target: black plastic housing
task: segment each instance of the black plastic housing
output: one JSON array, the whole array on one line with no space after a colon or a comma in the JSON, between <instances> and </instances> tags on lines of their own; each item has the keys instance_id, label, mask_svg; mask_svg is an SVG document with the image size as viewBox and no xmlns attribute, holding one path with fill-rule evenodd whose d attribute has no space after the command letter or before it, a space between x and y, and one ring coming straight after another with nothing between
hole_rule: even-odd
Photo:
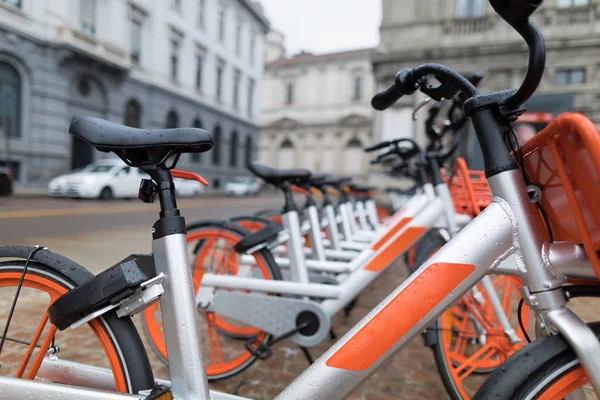
<instances>
[{"instance_id":1,"label":"black plastic housing","mask_svg":"<svg viewBox=\"0 0 600 400\"><path fill-rule=\"evenodd\" d=\"M154 260L153 255L130 255L128 257L60 297L48 309L49 320L61 331L65 329L88 314L110 304L115 304L133 294L140 284L156 276Z\"/></svg>"}]
</instances>

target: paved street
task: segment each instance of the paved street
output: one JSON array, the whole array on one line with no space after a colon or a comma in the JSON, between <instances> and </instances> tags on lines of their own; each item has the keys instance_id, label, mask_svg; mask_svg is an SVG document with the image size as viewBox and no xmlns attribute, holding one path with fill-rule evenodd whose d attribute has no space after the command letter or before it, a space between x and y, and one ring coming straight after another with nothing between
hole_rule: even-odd
<instances>
[{"instance_id":1,"label":"paved street","mask_svg":"<svg viewBox=\"0 0 600 400\"><path fill-rule=\"evenodd\" d=\"M105 202L59 199L25 198L1 198L0 203L0 244L41 244L76 261L97 273L130 254L150 252L150 238L149 229L156 217L157 204L147 205L134 201L121 201ZM435 399L447 398L437 373L431 352L423 347L421 338L416 338L397 356L364 384L359 391L349 398L356 400ZM213 388L257 399L271 399L308 366L302 353L291 342L282 342L273 348L274 355L266 361L257 361L246 371L232 378L211 384ZM263 195L258 197L240 199L207 197L180 201L181 208L190 221L203 218L218 218L253 212L260 209L278 207L281 199L276 195ZM360 295L357 306L350 316L336 315L332 325L337 335L342 335L382 299L406 278L406 269L400 262L387 271ZM74 361L98 363L103 353L91 340L90 345L74 345ZM156 377L168 378L168 371L147 346ZM579 310L584 310L587 320L597 319L598 308L586 306L580 302ZM313 357L318 357L335 342L327 340L320 345L310 350ZM135 317L136 324L140 330L139 317ZM0 308L6 309L7 304L1 303ZM83 340L92 339L88 334ZM65 355L70 349L61 350Z\"/></svg>"}]
</instances>

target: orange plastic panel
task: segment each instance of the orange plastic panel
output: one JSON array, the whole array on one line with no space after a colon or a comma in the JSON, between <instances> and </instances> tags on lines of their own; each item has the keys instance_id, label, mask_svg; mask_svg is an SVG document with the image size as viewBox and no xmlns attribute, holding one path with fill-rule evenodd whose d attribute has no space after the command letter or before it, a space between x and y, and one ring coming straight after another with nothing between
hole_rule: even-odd
<instances>
[{"instance_id":1,"label":"orange plastic panel","mask_svg":"<svg viewBox=\"0 0 600 400\"><path fill-rule=\"evenodd\" d=\"M541 203L549 218L554 240L583 244L587 254L591 261L597 276L600 276L600 266L596 252L600 249L600 136L595 125L585 116L575 113L566 113L561 115L554 121L523 145L523 152L526 168L532 182L542 189Z\"/></svg>"},{"instance_id":2,"label":"orange plastic panel","mask_svg":"<svg viewBox=\"0 0 600 400\"><path fill-rule=\"evenodd\" d=\"M474 271L475 266L470 264L436 263L429 266L402 291L382 309L326 361L326 366L355 371L361 371L367 369L396 343L422 318L468 276Z\"/></svg>"}]
</instances>

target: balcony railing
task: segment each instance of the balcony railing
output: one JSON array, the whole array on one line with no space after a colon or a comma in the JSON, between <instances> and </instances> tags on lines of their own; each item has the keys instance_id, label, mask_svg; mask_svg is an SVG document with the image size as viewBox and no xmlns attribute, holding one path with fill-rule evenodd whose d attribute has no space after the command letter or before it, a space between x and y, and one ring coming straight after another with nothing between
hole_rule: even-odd
<instances>
[{"instance_id":1,"label":"balcony railing","mask_svg":"<svg viewBox=\"0 0 600 400\"><path fill-rule=\"evenodd\" d=\"M444 22L444 34L461 35L467 35L480 34L485 32L492 28L493 22L489 16L480 16L482 17L459 18L449 19Z\"/></svg>"},{"instance_id":2,"label":"balcony railing","mask_svg":"<svg viewBox=\"0 0 600 400\"><path fill-rule=\"evenodd\" d=\"M563 8L557 9L554 15L554 23L561 25L574 24L587 24L591 23L594 19L594 11L592 7L588 6L582 6L578 7L573 7Z\"/></svg>"},{"instance_id":3,"label":"balcony railing","mask_svg":"<svg viewBox=\"0 0 600 400\"><path fill-rule=\"evenodd\" d=\"M82 56L90 58L119 70L125 71L130 69L131 65L130 54L117 46L104 42L83 32L75 30L65 26L59 26L57 29L57 43L69 48Z\"/></svg>"}]
</instances>

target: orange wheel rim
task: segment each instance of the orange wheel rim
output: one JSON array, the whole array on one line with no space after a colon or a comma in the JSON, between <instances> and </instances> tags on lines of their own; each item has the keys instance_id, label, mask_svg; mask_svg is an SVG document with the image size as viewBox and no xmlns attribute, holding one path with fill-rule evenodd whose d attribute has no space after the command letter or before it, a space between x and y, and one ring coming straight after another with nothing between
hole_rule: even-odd
<instances>
[{"instance_id":1,"label":"orange wheel rim","mask_svg":"<svg viewBox=\"0 0 600 400\"><path fill-rule=\"evenodd\" d=\"M206 363L206 372L208 376L217 376L234 370L242 366L251 359L252 354L246 349L238 355L226 361L219 333L224 332L242 337L251 337L260 343L268 336L265 332L253 327L241 325L235 322L231 322L211 312L201 312L206 329L203 333L202 339L208 346L208 350L204 355ZM189 233L186 238L188 243L206 241L195 258L192 276L194 284L194 292L198 291L205 268L204 262L210 258L217 259L222 264L213 269L213 273L223 274L228 273L235 275L239 270L235 259L238 254L232 251L230 255L220 250L211 254L211 248L219 240L224 240L228 243L237 243L240 237L230 232L212 229L208 229ZM157 318L159 303L155 303L143 311L146 330L156 350L163 358L167 359L167 351L162 328L162 323ZM269 269L261 258L255 257L257 271L263 278L270 279ZM244 220L239 225L243 226Z\"/></svg>"},{"instance_id":2,"label":"orange wheel rim","mask_svg":"<svg viewBox=\"0 0 600 400\"><path fill-rule=\"evenodd\" d=\"M507 358L526 344L522 332L518 329L518 335L522 340L517 343L511 343L497 320L486 292L482 290L484 304L478 304L470 292L463 297L440 317L441 341L441 346L445 354L445 360L455 386L462 397L466 399L471 398L466 389L468 385L465 380L475 372L485 370L491 370L502 364ZM500 276L493 279L493 283L496 290L502 290L501 302L506 316L515 315L513 300L520 282L517 278ZM478 336L475 326L476 322L485 332L486 342L483 346L479 342L472 344ZM529 326L529 311L524 306L523 319L524 326Z\"/></svg>"},{"instance_id":3,"label":"orange wheel rim","mask_svg":"<svg viewBox=\"0 0 600 400\"><path fill-rule=\"evenodd\" d=\"M108 360L111 371L115 380L115 389L119 392L127 392L127 384L124 371L117 353L110 337L99 321L95 319L87 323L100 343ZM51 303L68 291L68 289L46 278L36 275L30 274L26 274L23 283L23 287L39 290L49 295ZM33 379L37 373L49 345L56 331L56 327L52 324L45 337L32 366L31 366L26 379ZM22 272L9 272L0 274L0 287L9 287L18 285L22 275ZM28 358L21 361L17 374L22 376L30 360L31 352L28 351L24 357ZM47 313L45 313L36 331L37 340L44 328L47 322Z\"/></svg>"},{"instance_id":4,"label":"orange wheel rim","mask_svg":"<svg viewBox=\"0 0 600 400\"><path fill-rule=\"evenodd\" d=\"M561 400L571 393L589 382L589 378L582 367L580 366L566 374L551 384L541 395L536 398L539 400Z\"/></svg>"}]
</instances>

